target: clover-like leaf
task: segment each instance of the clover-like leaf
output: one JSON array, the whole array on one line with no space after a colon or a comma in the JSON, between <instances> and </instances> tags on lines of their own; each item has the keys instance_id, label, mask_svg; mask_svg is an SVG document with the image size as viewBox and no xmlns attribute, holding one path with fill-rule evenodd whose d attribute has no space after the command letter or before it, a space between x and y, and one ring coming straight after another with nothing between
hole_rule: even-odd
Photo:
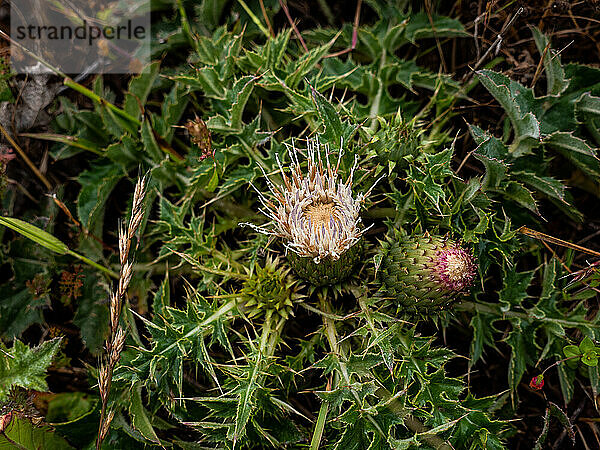
<instances>
[{"instance_id":1,"label":"clover-like leaf","mask_svg":"<svg viewBox=\"0 0 600 450\"><path fill-rule=\"evenodd\" d=\"M567 358L569 358L581 355L581 352L578 346L572 345L568 345L563 348L563 352Z\"/></svg>"},{"instance_id":2,"label":"clover-like leaf","mask_svg":"<svg viewBox=\"0 0 600 450\"><path fill-rule=\"evenodd\" d=\"M586 336L579 345L579 349L581 353L586 353L594 350L595 348L594 342L587 336Z\"/></svg>"},{"instance_id":3,"label":"clover-like leaf","mask_svg":"<svg viewBox=\"0 0 600 450\"><path fill-rule=\"evenodd\" d=\"M586 365L592 367L594 367L598 365L598 359L599 355L597 351L595 349L585 353L581 358L581 361Z\"/></svg>"}]
</instances>

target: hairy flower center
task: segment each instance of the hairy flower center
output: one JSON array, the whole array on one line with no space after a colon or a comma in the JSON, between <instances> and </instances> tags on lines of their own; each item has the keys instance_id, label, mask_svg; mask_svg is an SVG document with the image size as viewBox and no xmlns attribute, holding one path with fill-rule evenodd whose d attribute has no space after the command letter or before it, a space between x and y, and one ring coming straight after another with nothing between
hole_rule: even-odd
<instances>
[{"instance_id":1,"label":"hairy flower center","mask_svg":"<svg viewBox=\"0 0 600 450\"><path fill-rule=\"evenodd\" d=\"M464 280L465 276L470 276L471 272L471 266L470 262L469 255L463 252L456 252L448 255L446 262L447 264L446 271L445 271L449 279L454 282L459 282Z\"/></svg>"},{"instance_id":2,"label":"hairy flower center","mask_svg":"<svg viewBox=\"0 0 600 450\"><path fill-rule=\"evenodd\" d=\"M304 212L310 217L311 223L314 228L319 228L324 225L325 227L329 227L332 218L337 222L336 211L336 205L332 202L325 203L317 202L319 203L314 203L305 207Z\"/></svg>"},{"instance_id":3,"label":"hairy flower center","mask_svg":"<svg viewBox=\"0 0 600 450\"><path fill-rule=\"evenodd\" d=\"M475 275L475 267L471 255L461 248L454 247L439 251L436 260L435 270L440 278L447 288L456 291L460 291L470 286Z\"/></svg>"}]
</instances>

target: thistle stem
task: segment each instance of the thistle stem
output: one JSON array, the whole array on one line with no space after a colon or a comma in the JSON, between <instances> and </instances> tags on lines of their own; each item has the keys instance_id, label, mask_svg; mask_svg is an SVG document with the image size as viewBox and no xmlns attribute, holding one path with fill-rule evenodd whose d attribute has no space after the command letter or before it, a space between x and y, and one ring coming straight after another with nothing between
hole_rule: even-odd
<instances>
[{"instance_id":1,"label":"thistle stem","mask_svg":"<svg viewBox=\"0 0 600 450\"><path fill-rule=\"evenodd\" d=\"M259 351L258 356L258 360L255 366L253 371L252 378L255 378L257 374L268 347L267 342L270 342L269 336L271 332L272 315L271 311L268 311L263 324Z\"/></svg>"},{"instance_id":2,"label":"thistle stem","mask_svg":"<svg viewBox=\"0 0 600 450\"><path fill-rule=\"evenodd\" d=\"M267 346L267 356L270 357L274 355L275 351L281 332L286 321L286 319L281 316L276 324L274 329L270 336Z\"/></svg>"},{"instance_id":3,"label":"thistle stem","mask_svg":"<svg viewBox=\"0 0 600 450\"><path fill-rule=\"evenodd\" d=\"M376 94L373 101L369 114L369 118L371 118L370 130L374 133L377 129L378 123L377 116L379 112L380 105L383 92L383 83L380 83ZM380 63L378 72L381 72L385 66L386 62L387 51L385 45L382 51Z\"/></svg>"},{"instance_id":4,"label":"thistle stem","mask_svg":"<svg viewBox=\"0 0 600 450\"><path fill-rule=\"evenodd\" d=\"M499 306L495 308L495 305L491 304L476 303L474 302L464 301L454 306L455 310L470 312L493 313L505 317L510 317L526 319L530 319L530 316L526 312L506 311L501 311ZM578 327L584 324L584 322L580 322L546 317L538 317L536 320L553 323L568 327ZM585 322L586 325L589 322Z\"/></svg>"},{"instance_id":5,"label":"thistle stem","mask_svg":"<svg viewBox=\"0 0 600 450\"><path fill-rule=\"evenodd\" d=\"M338 355L338 346L337 335L334 322L330 313L326 312L330 309L324 296L320 296L321 304L321 309L323 312L323 321L325 325L327 337L332 351ZM329 405L326 401L322 401L309 450L317 450L320 446L321 441L329 409ZM334 380L331 389L337 388L339 377L337 373L334 374Z\"/></svg>"},{"instance_id":6,"label":"thistle stem","mask_svg":"<svg viewBox=\"0 0 600 450\"><path fill-rule=\"evenodd\" d=\"M329 407L329 405L327 402L323 401L320 408L315 428L311 442L309 450L316 450L319 448L322 437L327 416Z\"/></svg>"},{"instance_id":7,"label":"thistle stem","mask_svg":"<svg viewBox=\"0 0 600 450\"><path fill-rule=\"evenodd\" d=\"M282 329L285 322L285 318L280 318L273 328L273 322L272 311L268 311L263 324L256 362L250 375L249 384L254 384L261 385L266 376L263 366L265 360L273 356ZM234 446L244 427L245 423L241 425L236 420L233 440ZM249 390L246 390L243 398L241 404L248 404L251 400L252 395Z\"/></svg>"},{"instance_id":8,"label":"thistle stem","mask_svg":"<svg viewBox=\"0 0 600 450\"><path fill-rule=\"evenodd\" d=\"M346 360L345 353L341 347L340 348L334 321L330 317L324 316L324 322L327 336L332 352L338 356L340 372L349 387L351 383L346 364ZM323 311L330 315L331 309L329 303L323 294L320 297L320 305ZM369 420L384 439L386 437L385 434L373 417L367 416ZM352 389L352 393L358 403L359 403L363 400Z\"/></svg>"}]
</instances>

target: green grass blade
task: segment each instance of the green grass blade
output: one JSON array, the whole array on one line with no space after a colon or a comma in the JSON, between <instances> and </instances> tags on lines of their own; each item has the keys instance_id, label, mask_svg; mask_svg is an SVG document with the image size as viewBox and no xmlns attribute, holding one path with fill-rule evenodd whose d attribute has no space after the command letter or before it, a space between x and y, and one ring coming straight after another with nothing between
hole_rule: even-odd
<instances>
[{"instance_id":1,"label":"green grass blade","mask_svg":"<svg viewBox=\"0 0 600 450\"><path fill-rule=\"evenodd\" d=\"M58 254L66 254L69 250L67 245L49 233L33 225L19 219L0 216L0 224L1 224L21 234L29 239Z\"/></svg>"}]
</instances>

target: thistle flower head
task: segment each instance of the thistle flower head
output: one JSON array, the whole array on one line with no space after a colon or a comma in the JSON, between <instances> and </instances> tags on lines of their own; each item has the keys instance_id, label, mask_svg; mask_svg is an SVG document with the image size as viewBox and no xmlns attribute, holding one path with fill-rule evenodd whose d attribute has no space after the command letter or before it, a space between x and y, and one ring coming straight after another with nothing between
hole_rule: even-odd
<instances>
[{"instance_id":1,"label":"thistle flower head","mask_svg":"<svg viewBox=\"0 0 600 450\"><path fill-rule=\"evenodd\" d=\"M398 240L389 244L385 244L381 267L381 279L388 293L392 296L407 310L422 310L437 306L443 308L462 296L467 294L476 274L476 266L473 256L457 242L451 240L446 237L426 235L418 236L404 236Z\"/></svg>"},{"instance_id":2,"label":"thistle flower head","mask_svg":"<svg viewBox=\"0 0 600 450\"><path fill-rule=\"evenodd\" d=\"M263 171L270 193L267 197L257 190L263 207L261 211L271 220L269 224L262 226L249 225L259 232L281 238L288 253L288 260L296 275L316 286L331 285L339 283L351 275L359 262L363 247L360 241L366 229L360 226L360 207L377 182L364 194L353 195L352 184L358 161L357 156L348 178L344 181L339 173L342 151L337 156L337 161L333 165L328 145L321 145L318 139L308 139L306 151L306 170L302 169L300 162L300 153L293 144L287 147L291 163L287 174L278 157L277 161L283 182L279 185L274 184Z\"/></svg>"},{"instance_id":3,"label":"thistle flower head","mask_svg":"<svg viewBox=\"0 0 600 450\"><path fill-rule=\"evenodd\" d=\"M361 229L359 213L361 205L370 192L353 196L352 189L353 176L357 166L357 159L348 177L344 182L338 172L342 154L340 150L335 166L331 163L328 145L321 145L317 139L308 139L306 153L307 168L304 172L301 167L299 153L294 144L287 147L291 162L288 175L277 158L283 181L282 185L275 185L265 173L272 198L267 198L259 192L264 214L271 219L271 223L262 227L250 225L257 231L282 238L286 249L301 257L312 258L317 265L324 259L336 261L360 240L365 230Z\"/></svg>"}]
</instances>

